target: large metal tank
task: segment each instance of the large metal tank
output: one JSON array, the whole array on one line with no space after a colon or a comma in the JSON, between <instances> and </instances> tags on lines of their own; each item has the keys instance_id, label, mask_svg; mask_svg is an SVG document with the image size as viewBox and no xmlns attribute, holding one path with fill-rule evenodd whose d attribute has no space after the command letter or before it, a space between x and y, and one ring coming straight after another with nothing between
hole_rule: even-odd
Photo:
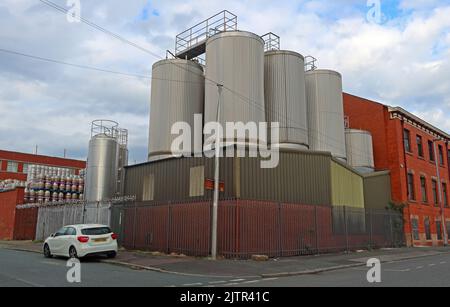
<instances>
[{"instance_id":1,"label":"large metal tank","mask_svg":"<svg viewBox=\"0 0 450 307\"><path fill-rule=\"evenodd\" d=\"M264 87L264 41L257 35L249 32L237 31L219 33L211 37L206 44L206 56L205 109L205 122L216 122L218 100L219 96L217 83L224 85L222 93L220 122L225 129L225 122L241 122L245 124L265 122ZM227 143L247 142L253 144L258 142L259 136L248 136L244 138L236 138L228 136ZM211 144L214 140L206 139L205 145Z\"/></svg>"},{"instance_id":2,"label":"large metal tank","mask_svg":"<svg viewBox=\"0 0 450 307\"><path fill-rule=\"evenodd\" d=\"M177 136L171 134L172 124L179 122L187 122L193 130L194 128L194 114L203 114L204 104L204 87L205 85L204 74L202 66L192 61L179 59L170 59L157 62L153 66L150 117L149 146L149 161L154 161L173 156L171 148L173 142ZM194 146L194 133L192 133L192 146L194 152L202 152L202 139Z\"/></svg>"},{"instance_id":3,"label":"large metal tank","mask_svg":"<svg viewBox=\"0 0 450 307\"><path fill-rule=\"evenodd\" d=\"M86 174L85 197L86 200L91 202L111 199L115 196L117 183L118 169L118 159L119 147L116 136L113 129L109 129L109 128L98 134L94 134L90 140Z\"/></svg>"},{"instance_id":4,"label":"large metal tank","mask_svg":"<svg viewBox=\"0 0 450 307\"><path fill-rule=\"evenodd\" d=\"M342 76L337 72L329 70L313 70L306 73L306 93L308 108L308 124L310 149L316 151L321 151L330 152L335 157L346 162L345 127L342 86Z\"/></svg>"},{"instance_id":5,"label":"large metal tank","mask_svg":"<svg viewBox=\"0 0 450 307\"><path fill-rule=\"evenodd\" d=\"M346 140L347 160L348 164L357 170L362 173L369 173L374 171L374 162L373 145L373 141L372 136L370 132L366 131L351 129L346 129Z\"/></svg>"},{"instance_id":6,"label":"large metal tank","mask_svg":"<svg viewBox=\"0 0 450 307\"><path fill-rule=\"evenodd\" d=\"M304 62L304 57L296 52L288 51L270 51L265 53L265 94L266 118L268 123L279 122L280 127L279 146L282 147L305 149L309 149L307 114Z\"/></svg>"}]
</instances>

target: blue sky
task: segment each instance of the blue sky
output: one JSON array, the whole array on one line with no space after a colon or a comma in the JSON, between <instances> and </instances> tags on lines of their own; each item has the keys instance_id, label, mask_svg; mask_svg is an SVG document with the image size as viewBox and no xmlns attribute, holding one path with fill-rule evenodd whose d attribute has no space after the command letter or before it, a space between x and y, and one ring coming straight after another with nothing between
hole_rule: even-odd
<instances>
[{"instance_id":1,"label":"blue sky","mask_svg":"<svg viewBox=\"0 0 450 307\"><path fill-rule=\"evenodd\" d=\"M129 39L163 58L166 50L174 48L176 34L225 8L239 16L239 28L261 34L271 31L281 36L282 48L296 51L304 55L314 55L319 61L319 67L338 70L343 74L345 91L392 105L401 106L450 133L450 1L422 0L381 0L381 8L384 18L381 23L370 22L367 18L368 8L366 0L308 1L231 0L227 1L195 0L129 0L81 0L81 12L82 16ZM99 118L109 118L117 121L130 130L130 162L145 161L147 149L150 90L149 80L83 70L0 53L0 134L0 149L31 152L37 143L42 154L62 155L65 147L72 157L84 159L87 153L90 121ZM82 24L68 23L64 15L35 0L1 0L0 5L0 48L7 49L68 62L137 74L151 75L151 65L159 59ZM66 0L51 0L65 7Z\"/></svg>"}]
</instances>

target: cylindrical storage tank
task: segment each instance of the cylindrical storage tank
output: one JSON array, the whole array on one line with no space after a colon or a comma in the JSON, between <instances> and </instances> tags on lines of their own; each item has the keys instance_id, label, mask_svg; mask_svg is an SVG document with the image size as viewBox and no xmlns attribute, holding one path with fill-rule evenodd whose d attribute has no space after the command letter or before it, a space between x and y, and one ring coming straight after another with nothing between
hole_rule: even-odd
<instances>
[{"instance_id":1,"label":"cylindrical storage tank","mask_svg":"<svg viewBox=\"0 0 450 307\"><path fill-rule=\"evenodd\" d=\"M369 173L374 171L374 162L373 145L373 141L372 136L370 132L366 131L351 129L346 129L346 140L347 160L348 164L357 170L362 173Z\"/></svg>"},{"instance_id":2,"label":"cylindrical storage tank","mask_svg":"<svg viewBox=\"0 0 450 307\"><path fill-rule=\"evenodd\" d=\"M87 165L85 193L85 199L92 202L106 200L113 198L115 193L117 174L117 168L118 162L117 158L118 150L118 144L116 138L104 134L100 134L92 137L92 138L89 144L89 149Z\"/></svg>"},{"instance_id":3,"label":"cylindrical storage tank","mask_svg":"<svg viewBox=\"0 0 450 307\"><path fill-rule=\"evenodd\" d=\"M223 85L220 114L220 122L225 130L227 122L234 123L240 122L244 124L254 123L258 126L260 122L265 122L264 85L264 41L257 35L249 32L237 31L219 33L209 38L206 44L206 63L207 61L205 88L205 123L217 121L217 109L219 94L217 83ZM239 143L258 144L260 134L238 137L228 136L227 143ZM210 137L206 136L205 147L216 141Z\"/></svg>"},{"instance_id":4,"label":"cylindrical storage tank","mask_svg":"<svg viewBox=\"0 0 450 307\"><path fill-rule=\"evenodd\" d=\"M306 94L305 83L304 57L296 52L288 51L270 51L265 53L265 70L264 74L265 78L265 92L266 120L269 125L273 122L278 122L280 127L279 140L280 147L309 149ZM268 137L270 138L271 134L269 129Z\"/></svg>"},{"instance_id":5,"label":"cylindrical storage tank","mask_svg":"<svg viewBox=\"0 0 450 307\"><path fill-rule=\"evenodd\" d=\"M308 108L308 123L310 150L329 152L335 157L346 162L345 125L342 86L342 76L337 72L329 70L315 70L306 72L306 93Z\"/></svg>"},{"instance_id":6,"label":"cylindrical storage tank","mask_svg":"<svg viewBox=\"0 0 450 307\"><path fill-rule=\"evenodd\" d=\"M172 143L178 136L170 134L174 123L181 122L187 122L193 130L194 128L194 114L203 114L204 104L204 87L205 85L204 74L202 66L192 61L177 59L169 59L157 62L153 65L150 119L149 144L149 161L153 161L173 156L172 149ZM202 142L201 138L194 147L194 133L192 133L192 150L201 154L202 148ZM200 128L201 129L202 122L200 122Z\"/></svg>"}]
</instances>

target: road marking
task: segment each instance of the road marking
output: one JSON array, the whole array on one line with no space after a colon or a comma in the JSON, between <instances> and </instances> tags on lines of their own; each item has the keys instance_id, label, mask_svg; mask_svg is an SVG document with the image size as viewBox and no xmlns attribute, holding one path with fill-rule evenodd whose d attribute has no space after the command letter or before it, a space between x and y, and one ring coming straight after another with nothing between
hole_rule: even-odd
<instances>
[{"instance_id":1,"label":"road marking","mask_svg":"<svg viewBox=\"0 0 450 307\"><path fill-rule=\"evenodd\" d=\"M63 266L59 263L48 261L43 261L40 263L45 264L56 266Z\"/></svg>"},{"instance_id":2,"label":"road marking","mask_svg":"<svg viewBox=\"0 0 450 307\"><path fill-rule=\"evenodd\" d=\"M245 279L233 279L235 280L230 280L230 282L238 282L245 281Z\"/></svg>"},{"instance_id":3,"label":"road marking","mask_svg":"<svg viewBox=\"0 0 450 307\"><path fill-rule=\"evenodd\" d=\"M390 272L409 272L412 270L410 269L397 270L393 269L387 269L383 271Z\"/></svg>"},{"instance_id":4,"label":"road marking","mask_svg":"<svg viewBox=\"0 0 450 307\"><path fill-rule=\"evenodd\" d=\"M262 280L250 280L252 281L248 281L241 283L244 284L248 284L257 283L261 281Z\"/></svg>"},{"instance_id":5,"label":"road marking","mask_svg":"<svg viewBox=\"0 0 450 307\"><path fill-rule=\"evenodd\" d=\"M427 266L432 267L436 266L436 264L430 264Z\"/></svg>"},{"instance_id":6,"label":"road marking","mask_svg":"<svg viewBox=\"0 0 450 307\"><path fill-rule=\"evenodd\" d=\"M271 281L278 280L278 278L265 278L267 279L263 279L263 281Z\"/></svg>"},{"instance_id":7,"label":"road marking","mask_svg":"<svg viewBox=\"0 0 450 307\"><path fill-rule=\"evenodd\" d=\"M29 286L36 287L46 287L43 285L39 284L19 278L15 277L12 276L7 274L2 273L0 274L10 279L18 281L25 284Z\"/></svg>"},{"instance_id":8,"label":"road marking","mask_svg":"<svg viewBox=\"0 0 450 307\"><path fill-rule=\"evenodd\" d=\"M425 268L423 266L419 266L415 269L419 270Z\"/></svg>"},{"instance_id":9,"label":"road marking","mask_svg":"<svg viewBox=\"0 0 450 307\"><path fill-rule=\"evenodd\" d=\"M235 286L240 284L238 283L230 283L228 284L223 285L225 286Z\"/></svg>"},{"instance_id":10,"label":"road marking","mask_svg":"<svg viewBox=\"0 0 450 307\"><path fill-rule=\"evenodd\" d=\"M188 287L195 286L201 286L204 284L200 283L193 283L189 284L184 284L182 285Z\"/></svg>"},{"instance_id":11,"label":"road marking","mask_svg":"<svg viewBox=\"0 0 450 307\"><path fill-rule=\"evenodd\" d=\"M210 282L208 283L213 285L214 284L222 284L228 282L226 281L212 281L214 282Z\"/></svg>"},{"instance_id":12,"label":"road marking","mask_svg":"<svg viewBox=\"0 0 450 307\"><path fill-rule=\"evenodd\" d=\"M445 261L443 261L439 263L442 265L448 263Z\"/></svg>"}]
</instances>

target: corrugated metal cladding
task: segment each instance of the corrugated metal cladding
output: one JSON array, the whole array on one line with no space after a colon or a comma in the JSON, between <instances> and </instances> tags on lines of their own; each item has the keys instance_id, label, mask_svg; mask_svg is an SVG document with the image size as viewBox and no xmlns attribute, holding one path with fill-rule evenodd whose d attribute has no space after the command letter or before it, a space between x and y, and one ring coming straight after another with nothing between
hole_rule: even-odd
<instances>
[{"instance_id":1,"label":"corrugated metal cladding","mask_svg":"<svg viewBox=\"0 0 450 307\"><path fill-rule=\"evenodd\" d=\"M308 108L309 141L311 150L332 152L333 156L346 161L345 129L342 86L342 78L340 74L336 72L328 70L314 70L306 73L306 88Z\"/></svg>"},{"instance_id":2,"label":"corrugated metal cladding","mask_svg":"<svg viewBox=\"0 0 450 307\"><path fill-rule=\"evenodd\" d=\"M250 122L255 123L265 122L264 87L264 41L257 35L249 32L236 31L226 32L215 35L208 40L206 46L206 59L207 63L206 72L205 93L205 122L216 122L218 98L218 89L215 82L222 83L224 87L222 95L221 110L221 122L224 128L226 122L242 122L246 124ZM212 141L207 139L204 144L208 144ZM258 140L250 139L249 141L255 142ZM234 137L230 141L235 142Z\"/></svg>"},{"instance_id":3,"label":"corrugated metal cladding","mask_svg":"<svg viewBox=\"0 0 450 307\"><path fill-rule=\"evenodd\" d=\"M331 161L331 175L332 197L332 204L335 206L345 206L359 208L364 208L364 188L363 184L364 180L362 176L354 171L335 161Z\"/></svg>"},{"instance_id":4,"label":"corrugated metal cladding","mask_svg":"<svg viewBox=\"0 0 450 307\"><path fill-rule=\"evenodd\" d=\"M146 199L144 200L165 201L176 201L197 200L212 199L213 193L206 189L203 196L194 197L190 197L191 192L198 192L200 183L196 181L191 184L191 178L197 177L197 181L201 175L195 174L200 166L204 166L204 179L214 179L214 159L204 158L172 158L164 160L128 167L126 170L125 191L125 195L135 195L138 201L144 201L143 195L149 196L153 199ZM221 158L220 178L225 184L225 192L220 197L229 198L234 197L235 193L235 187L233 186L234 158ZM144 193L144 185L151 182L153 185L152 193L148 192ZM145 180L146 176L152 176L152 180Z\"/></svg>"},{"instance_id":5,"label":"corrugated metal cladding","mask_svg":"<svg viewBox=\"0 0 450 307\"><path fill-rule=\"evenodd\" d=\"M150 119L149 144L149 160L155 160L162 156L168 156L172 155L171 146L173 141L177 136L171 134L172 125L177 122L185 122L189 123L190 127L194 127L194 114L202 114L204 107L204 81L203 68L198 64L192 61L177 59L161 60L153 65ZM200 140L195 146L194 151L200 152L202 148L202 141ZM194 147L194 136L192 143Z\"/></svg>"},{"instance_id":6,"label":"corrugated metal cladding","mask_svg":"<svg viewBox=\"0 0 450 307\"><path fill-rule=\"evenodd\" d=\"M368 173L374 171L374 166L373 141L371 133L366 131L351 129L346 129L346 138L347 160L349 165L361 172Z\"/></svg>"},{"instance_id":7,"label":"corrugated metal cladding","mask_svg":"<svg viewBox=\"0 0 450 307\"><path fill-rule=\"evenodd\" d=\"M270 51L265 53L265 92L266 118L268 123L275 122L279 122L280 128L280 144L297 144L301 146L305 149L309 149L307 115L304 63L304 57L297 53L290 51Z\"/></svg>"},{"instance_id":8,"label":"corrugated metal cladding","mask_svg":"<svg viewBox=\"0 0 450 307\"><path fill-rule=\"evenodd\" d=\"M331 205L330 166L331 156L325 153L299 152L293 152L285 151L280 153L280 158L279 167L272 169L261 169L259 159L246 158L242 158L240 163L241 199L252 199L274 201L300 203L306 204Z\"/></svg>"},{"instance_id":9,"label":"corrugated metal cladding","mask_svg":"<svg viewBox=\"0 0 450 307\"><path fill-rule=\"evenodd\" d=\"M381 172L365 175L364 182L364 189L365 207L369 209L384 209L390 205L392 199L391 196L391 183L390 172L386 171L387 172Z\"/></svg>"}]
</instances>

